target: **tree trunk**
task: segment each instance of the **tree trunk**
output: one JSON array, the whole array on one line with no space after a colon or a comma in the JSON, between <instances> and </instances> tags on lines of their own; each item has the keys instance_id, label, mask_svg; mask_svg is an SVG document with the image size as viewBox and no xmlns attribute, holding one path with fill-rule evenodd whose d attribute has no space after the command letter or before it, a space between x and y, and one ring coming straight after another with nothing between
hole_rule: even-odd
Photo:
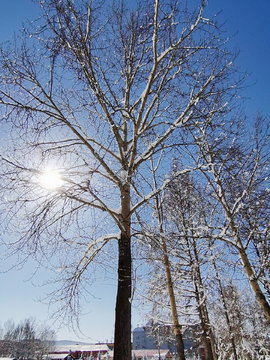
<instances>
[{"instance_id":1,"label":"tree trunk","mask_svg":"<svg viewBox=\"0 0 270 360\"><path fill-rule=\"evenodd\" d=\"M221 282L215 260L212 261L215 270L217 281L218 281L219 291L221 299L222 304L224 309L224 313L226 320L227 325L229 334L229 338L232 346L233 359L236 360L238 359L236 347L235 338L232 328L230 319L226 302L226 298L224 294Z\"/></svg>"},{"instance_id":2,"label":"tree trunk","mask_svg":"<svg viewBox=\"0 0 270 360\"><path fill-rule=\"evenodd\" d=\"M115 314L116 314L115 323L114 346L114 360L131 360L131 284L131 248L130 225L130 190L129 185L125 184L121 190L122 221L121 222L122 229L121 230L121 236L118 242L119 259L118 264L118 284Z\"/></svg>"},{"instance_id":3,"label":"tree trunk","mask_svg":"<svg viewBox=\"0 0 270 360\"><path fill-rule=\"evenodd\" d=\"M230 220L230 225L232 232L234 236L235 244L238 244L237 248L239 253L239 256L242 262L248 281L256 299L264 314L269 325L270 323L270 306L266 299L266 298L262 291L256 278L251 265L245 249L239 236L237 230L233 217L229 211L225 209L229 222Z\"/></svg>"},{"instance_id":4,"label":"tree trunk","mask_svg":"<svg viewBox=\"0 0 270 360\"><path fill-rule=\"evenodd\" d=\"M216 360L216 355L214 342L214 338L210 324L210 321L207 308L206 303L204 288L203 282L201 274L199 257L197 249L197 243L194 236L192 236L193 240L191 244L187 237L186 241L188 246L189 257L193 265L193 279L196 301L197 303L199 316L203 333L202 338L204 344L205 350L205 360ZM192 246L194 256L192 256L191 246Z\"/></svg>"},{"instance_id":5,"label":"tree trunk","mask_svg":"<svg viewBox=\"0 0 270 360\"><path fill-rule=\"evenodd\" d=\"M204 290L199 290L198 285L195 283L196 300L198 305L198 310L202 329L203 335L202 333L202 338L205 350L205 360L216 360L216 356L213 336L207 309L204 298ZM199 285L200 289L202 289L203 285L199 283Z\"/></svg>"},{"instance_id":6,"label":"tree trunk","mask_svg":"<svg viewBox=\"0 0 270 360\"><path fill-rule=\"evenodd\" d=\"M173 288L173 284L171 276L170 266L168 257L167 252L167 247L165 241L163 237L163 234L161 234L162 239L162 243L164 262L166 274L168 291L169 295L172 315L174 331L176 342L176 346L178 358L180 360L185 360L184 347L183 339L181 331L181 326L179 323L177 310L174 292Z\"/></svg>"},{"instance_id":7,"label":"tree trunk","mask_svg":"<svg viewBox=\"0 0 270 360\"><path fill-rule=\"evenodd\" d=\"M270 323L270 306L266 299L262 291L256 278L249 260L243 245L236 226L233 214L229 209L225 195L225 193L220 180L219 180L215 174L215 180L219 190L220 195L218 196L219 200L223 207L225 211L228 221L229 221L231 230L234 238L235 243L237 249L245 271L249 283L257 301L263 312L269 325Z\"/></svg>"},{"instance_id":8,"label":"tree trunk","mask_svg":"<svg viewBox=\"0 0 270 360\"><path fill-rule=\"evenodd\" d=\"M270 306L265 297L259 285L258 281L255 277L253 270L246 253L245 250L240 250L239 253L241 260L243 265L250 285L254 293L255 297L261 308L269 324L270 324Z\"/></svg>"},{"instance_id":9,"label":"tree trunk","mask_svg":"<svg viewBox=\"0 0 270 360\"><path fill-rule=\"evenodd\" d=\"M233 217L229 211L225 208L226 213L229 221L230 221L230 225L232 232L234 236L235 244L238 244L237 248L249 283L251 288L254 293L256 299L264 314L269 325L270 323L270 306L266 299L262 291L256 278L251 265L245 249L239 236L237 230Z\"/></svg>"},{"instance_id":10,"label":"tree trunk","mask_svg":"<svg viewBox=\"0 0 270 360\"><path fill-rule=\"evenodd\" d=\"M172 278L171 275L171 269L168 254L167 246L163 229L162 211L160 211L160 206L158 197L156 197L156 208L158 219L158 223L161 241L161 245L163 254L163 260L166 274L167 286L170 302L172 316L174 335L175 335L176 347L177 356L178 360L185 360L184 348L184 344L182 335L181 330L181 326L179 323L178 315L175 297ZM153 170L153 177L155 188L157 190L155 174Z\"/></svg>"}]
</instances>

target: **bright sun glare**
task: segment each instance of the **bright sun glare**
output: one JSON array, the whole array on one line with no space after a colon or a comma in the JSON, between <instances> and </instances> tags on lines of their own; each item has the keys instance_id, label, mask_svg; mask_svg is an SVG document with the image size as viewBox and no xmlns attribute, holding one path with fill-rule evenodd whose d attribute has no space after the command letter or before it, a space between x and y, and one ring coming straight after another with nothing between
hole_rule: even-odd
<instances>
[{"instance_id":1,"label":"bright sun glare","mask_svg":"<svg viewBox=\"0 0 270 360\"><path fill-rule=\"evenodd\" d=\"M42 187L51 190L56 189L60 187L63 183L63 181L60 176L56 171L53 171L49 170L51 171L46 171L41 175L40 179L40 183Z\"/></svg>"}]
</instances>

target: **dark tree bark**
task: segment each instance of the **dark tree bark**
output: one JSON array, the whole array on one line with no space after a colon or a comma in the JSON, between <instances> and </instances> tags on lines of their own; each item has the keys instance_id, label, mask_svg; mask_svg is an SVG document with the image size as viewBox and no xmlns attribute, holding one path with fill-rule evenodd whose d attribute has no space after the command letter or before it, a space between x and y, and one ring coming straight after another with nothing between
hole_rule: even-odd
<instances>
[{"instance_id":1,"label":"dark tree bark","mask_svg":"<svg viewBox=\"0 0 270 360\"><path fill-rule=\"evenodd\" d=\"M114 359L129 359L131 352L131 322L126 320L131 319L131 261L130 242L130 238L124 236L118 241L119 251L118 276L118 283L116 303L115 314L116 314L115 321L115 333L114 338L119 340L115 343L114 350Z\"/></svg>"},{"instance_id":2,"label":"dark tree bark","mask_svg":"<svg viewBox=\"0 0 270 360\"><path fill-rule=\"evenodd\" d=\"M120 239L118 241L119 256L118 267L118 283L116 303L115 314L115 333L114 338L119 340L115 342L114 349L114 359L119 359L123 360L131 358L131 289L132 285L131 278L131 273L132 269L131 264L132 260L131 253L130 219L130 189L129 185L124 185L121 193L122 215L122 220L121 224L123 228Z\"/></svg>"}]
</instances>

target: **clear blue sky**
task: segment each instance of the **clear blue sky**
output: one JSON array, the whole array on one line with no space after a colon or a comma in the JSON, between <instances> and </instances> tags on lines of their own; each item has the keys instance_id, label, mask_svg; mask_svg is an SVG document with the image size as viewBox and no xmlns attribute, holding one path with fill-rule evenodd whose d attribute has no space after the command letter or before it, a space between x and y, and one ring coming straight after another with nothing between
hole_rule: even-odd
<instances>
[{"instance_id":1,"label":"clear blue sky","mask_svg":"<svg viewBox=\"0 0 270 360\"><path fill-rule=\"evenodd\" d=\"M247 115L253 117L257 111L270 116L270 35L270 0L209 0L204 15L209 16L222 11L219 17L221 23L225 22L223 28L227 35L236 34L230 42L232 47L236 46L242 51L237 61L242 70L251 73L248 83L254 85L246 90L244 94L248 99L245 104ZM37 286L45 280L47 275L45 271L40 272L38 276L31 280L31 276L36 266L32 263L27 264L22 271L11 271L7 273L1 273L9 267L8 262L0 262L0 277L1 297L0 304L1 312L0 319L1 325L11 317L16 323L32 315L42 322L47 318L47 307L36 300L43 296L44 288ZM87 341L102 341L111 340L113 336L114 310L115 304L115 286L98 285L94 291L99 299L92 301L85 310L89 313L82 318L82 329L91 339ZM38 6L29 0L0 0L0 42L8 39L21 28L21 24L28 19L34 19L38 16L39 10ZM62 328L58 333L58 339L64 339L77 340L78 336L66 328ZM136 314L132 322L134 327L142 321ZM194 4L196 0L190 0Z\"/></svg>"}]
</instances>

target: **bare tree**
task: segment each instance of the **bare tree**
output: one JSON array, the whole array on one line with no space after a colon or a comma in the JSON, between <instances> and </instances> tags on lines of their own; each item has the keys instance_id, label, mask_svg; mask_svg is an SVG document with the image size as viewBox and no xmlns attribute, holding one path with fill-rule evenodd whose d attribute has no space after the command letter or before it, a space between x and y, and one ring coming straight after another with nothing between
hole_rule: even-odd
<instances>
[{"instance_id":1,"label":"bare tree","mask_svg":"<svg viewBox=\"0 0 270 360\"><path fill-rule=\"evenodd\" d=\"M196 183L194 178L189 174L183 174L174 179L168 187L165 205L165 209L166 217L170 223L174 224L170 231L170 238L174 239L173 244L170 248L170 253L174 253L175 261L179 260L178 278L182 272L186 272L194 289L193 295L196 301L199 320L202 332L201 341L204 345L206 359L211 360L216 359L214 340L207 308L207 290L205 286L203 271L207 274L207 263L210 257L209 248L211 245L211 226L213 229L214 223L212 219L213 215L213 210L212 205L208 198L206 189ZM174 172L177 171L177 166L175 161L174 166ZM215 214L215 221L217 221L217 214ZM192 296L190 290L189 295Z\"/></svg>"},{"instance_id":2,"label":"bare tree","mask_svg":"<svg viewBox=\"0 0 270 360\"><path fill-rule=\"evenodd\" d=\"M174 161L172 180L164 192L155 197L152 202L152 224L143 221L142 216L139 219L146 241L145 249L142 250L144 254L148 254L147 260L150 268L150 275L142 296L143 302L148 301L153 311L149 314L150 320L156 324L164 323L171 326L175 334L175 340L178 358L184 357L183 331L186 327L179 324L188 324L188 329L197 329L198 339L193 338L194 347L199 343L204 345L206 359L215 359L215 346L206 303L207 297L205 287L205 279L211 266L209 246L211 242L211 229L214 225L213 216L214 210L206 195L206 191L196 184L194 178L189 173L191 169L181 171ZM156 169L152 161L151 165L153 176L153 188L156 188ZM215 213L215 222L218 217Z\"/></svg>"},{"instance_id":3,"label":"bare tree","mask_svg":"<svg viewBox=\"0 0 270 360\"><path fill-rule=\"evenodd\" d=\"M261 309L257 302L251 294L242 292L243 301L245 302L245 320L243 332L244 336L243 347L244 347L243 352L247 354L251 358L256 358L259 353L261 356L270 354L269 333L270 331L269 326Z\"/></svg>"},{"instance_id":4,"label":"bare tree","mask_svg":"<svg viewBox=\"0 0 270 360\"><path fill-rule=\"evenodd\" d=\"M40 5L44 15L36 22L33 30L24 29L22 37L2 46L0 58L1 76L0 104L9 135L6 150L1 150L2 227L14 235L15 229L20 236L10 242L12 251L23 257L33 256L40 262L57 268L57 280L60 285L53 298L57 303L62 302L61 313L71 319L80 311L80 285L84 285L84 295L88 289L85 282L95 281L87 273L115 238L118 245L118 285L116 307L114 356L118 360L131 360L131 220L133 214L160 190L160 183L153 193L148 185L148 159L162 150L166 152L172 144L173 137L194 119L202 121L209 115L223 110L236 91L239 82L235 77L234 57L226 51L217 24L203 17L204 3L194 12L180 6L177 1L164 2L148 0L129 7L125 2L113 3L90 0L41 0ZM58 171L63 183L56 189L49 191L41 187L39 177L49 167ZM56 263L55 254L59 255Z\"/></svg>"},{"instance_id":5,"label":"bare tree","mask_svg":"<svg viewBox=\"0 0 270 360\"><path fill-rule=\"evenodd\" d=\"M260 286L260 272L256 272L253 262L253 256L259 257L253 250L249 255L250 245L257 231L257 236L261 233L267 234L262 243L268 244L268 222L263 221L264 228L258 229L256 221L252 216L246 217L256 207L267 209L263 205L268 195L269 161L269 125L258 117L253 135L244 133L241 117L237 113L230 124L224 120L223 115L219 120L213 121L211 115L202 127L194 126L198 133L190 132L198 151L188 152L197 164L201 163L200 169L213 191L213 196L220 204L224 213L224 224L216 238L221 239L238 251L245 273L256 298L270 324L270 306L264 291ZM260 252L264 263L266 253ZM267 277L263 276L264 284ZM267 273L262 269L262 275Z\"/></svg>"},{"instance_id":6,"label":"bare tree","mask_svg":"<svg viewBox=\"0 0 270 360\"><path fill-rule=\"evenodd\" d=\"M218 291L218 297L211 299L210 311L214 334L216 339L217 351L219 358L226 359L257 359L269 353L269 343L268 339L269 333L269 326L258 303L255 299L252 293L248 287L243 290L243 281L237 282L224 276L224 271L229 272L226 268L222 270L220 268L223 264L215 264L215 271L218 271L216 286Z\"/></svg>"},{"instance_id":7,"label":"bare tree","mask_svg":"<svg viewBox=\"0 0 270 360\"><path fill-rule=\"evenodd\" d=\"M161 323L158 323L153 320L151 320L145 327L145 331L147 335L153 339L153 342L159 352L159 359L161 359L160 351L162 348L163 344L168 344L168 348L171 352L170 345L171 344L176 342L172 340L173 338L173 330L171 326L169 325L165 325Z\"/></svg>"},{"instance_id":8,"label":"bare tree","mask_svg":"<svg viewBox=\"0 0 270 360\"><path fill-rule=\"evenodd\" d=\"M213 256L212 262L216 277L216 282L218 290L218 295L219 305L215 306L216 305L212 306L216 309L220 306L222 309L222 314L225 319L225 324L220 325L217 319L218 324L216 327L216 336L218 351L218 353L224 357L233 357L234 360L238 360L237 347L237 342L235 338L235 326L233 326L232 321L230 314L230 311L239 311L243 312L243 309L239 308L239 304L235 305L234 309L230 297L231 294L226 294L226 290L222 283L221 276L221 272L216 263L216 261ZM232 293L234 289L232 286L231 291Z\"/></svg>"},{"instance_id":9,"label":"bare tree","mask_svg":"<svg viewBox=\"0 0 270 360\"><path fill-rule=\"evenodd\" d=\"M54 345L55 333L48 328L44 326L38 326L36 321L34 318L24 319L20 324L16 325L10 320L4 324L3 335L0 344L0 352L2 356L6 357L13 356L19 359L41 359L50 352L52 351Z\"/></svg>"},{"instance_id":10,"label":"bare tree","mask_svg":"<svg viewBox=\"0 0 270 360\"><path fill-rule=\"evenodd\" d=\"M167 246L167 236L164 227L163 202L164 204L164 192L158 193L157 182L157 177L156 173L158 169L158 166L154 166L154 162L150 158L150 168L151 166L153 185L152 184L153 191L157 193L154 197L154 202L152 208L156 218L157 226L157 230L153 232L151 228L149 232L149 225L145 228L142 223L140 228L144 229L143 234L149 239L150 245L154 240L154 245L158 248L158 252L161 252L161 257L165 272L167 290L170 304L170 308L174 334L175 338L176 348L178 359L185 360L184 346L182 330L180 325L175 293L174 284L172 277L172 271L171 267L170 258ZM150 254L151 259L153 254ZM155 328L154 324L152 327ZM160 162L158 160L157 164ZM157 329L159 330L159 326Z\"/></svg>"}]
</instances>

